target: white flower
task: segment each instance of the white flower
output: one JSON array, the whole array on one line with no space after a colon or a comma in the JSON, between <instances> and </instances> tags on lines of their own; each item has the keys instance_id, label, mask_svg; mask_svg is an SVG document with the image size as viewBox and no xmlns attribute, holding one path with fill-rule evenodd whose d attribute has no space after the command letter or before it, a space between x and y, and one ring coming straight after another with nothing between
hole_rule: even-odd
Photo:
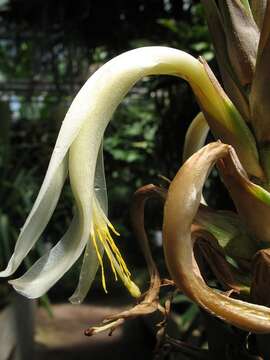
<instances>
[{"instance_id":1,"label":"white flower","mask_svg":"<svg viewBox=\"0 0 270 360\"><path fill-rule=\"evenodd\" d=\"M203 63L182 51L164 47L146 47L127 52L113 59L100 68L83 86L72 103L62 124L43 184L32 209L22 229L13 254L6 269L0 273L2 277L13 274L41 235L50 219L59 199L62 188L68 173L76 206L76 210L69 228L57 244L37 261L23 276L10 282L18 292L30 298L39 297L55 284L76 261L85 249L85 254L78 286L70 301L81 302L87 293L94 278L99 265L101 265L103 286L106 289L102 258L104 250L108 257L115 275L120 277L132 295L137 296L141 293L132 281L128 270L111 236L115 231L106 216L107 210L107 199L102 156L102 142L104 131L116 108L131 87L144 76L162 74L180 76L190 83L201 105L207 109L213 119L223 126L223 133L242 130L242 139L247 150L247 143L254 141L243 130L244 124L239 117L232 117L232 105L229 99L219 94Z\"/></svg>"}]
</instances>

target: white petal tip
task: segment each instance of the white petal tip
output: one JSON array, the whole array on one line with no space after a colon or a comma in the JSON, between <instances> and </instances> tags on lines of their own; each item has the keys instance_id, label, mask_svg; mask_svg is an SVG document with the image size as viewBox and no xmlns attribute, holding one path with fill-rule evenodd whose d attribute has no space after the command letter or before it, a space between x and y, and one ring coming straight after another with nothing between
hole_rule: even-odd
<instances>
[{"instance_id":1,"label":"white petal tip","mask_svg":"<svg viewBox=\"0 0 270 360\"><path fill-rule=\"evenodd\" d=\"M21 286L17 284L17 279L13 280L8 281L8 283L13 287L16 292L23 296L28 298L29 299L34 299L39 297L45 294L39 294L37 295L32 293L32 294L27 291L24 290Z\"/></svg>"}]
</instances>

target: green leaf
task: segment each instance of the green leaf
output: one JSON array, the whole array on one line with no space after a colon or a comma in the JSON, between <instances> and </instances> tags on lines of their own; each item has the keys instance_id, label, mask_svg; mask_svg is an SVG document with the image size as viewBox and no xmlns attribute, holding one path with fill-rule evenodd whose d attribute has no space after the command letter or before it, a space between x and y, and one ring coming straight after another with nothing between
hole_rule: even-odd
<instances>
[{"instance_id":1,"label":"green leaf","mask_svg":"<svg viewBox=\"0 0 270 360\"><path fill-rule=\"evenodd\" d=\"M239 258L244 259L251 259L252 257L258 249L258 248L252 239L247 233L244 226L241 221L237 214L229 211L214 211L207 207L201 205L195 219L195 221L216 238L219 244L223 249L226 254L235 259Z\"/></svg>"},{"instance_id":2,"label":"green leaf","mask_svg":"<svg viewBox=\"0 0 270 360\"><path fill-rule=\"evenodd\" d=\"M200 59L203 65L207 75L215 90L216 94L215 100L219 105L219 117L216 113L212 112L213 105L204 102L202 103L199 98L201 108L213 134L218 139L227 144L233 145L245 169L250 175L261 179L265 179L265 176L259 162L259 157L254 136L253 135L246 123L236 108L223 90L207 63L202 59Z\"/></svg>"}]
</instances>

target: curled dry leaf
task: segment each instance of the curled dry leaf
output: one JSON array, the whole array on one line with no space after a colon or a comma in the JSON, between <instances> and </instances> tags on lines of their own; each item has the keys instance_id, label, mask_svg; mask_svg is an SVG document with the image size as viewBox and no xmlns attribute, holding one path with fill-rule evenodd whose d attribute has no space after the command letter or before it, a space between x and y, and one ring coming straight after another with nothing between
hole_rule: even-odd
<instances>
[{"instance_id":1,"label":"curled dry leaf","mask_svg":"<svg viewBox=\"0 0 270 360\"><path fill-rule=\"evenodd\" d=\"M202 277L194 256L191 234L191 225L199 207L202 189L209 172L214 164L219 160L227 156L231 147L221 143L218 142L207 145L191 157L180 169L173 180L169 188L164 212L163 235L164 248L166 261L169 272L177 287L204 309L231 324L245 330L260 333L266 333L270 332L270 309L263 306L252 304L236 299L230 298L223 293L215 290L207 286Z\"/></svg>"}]
</instances>

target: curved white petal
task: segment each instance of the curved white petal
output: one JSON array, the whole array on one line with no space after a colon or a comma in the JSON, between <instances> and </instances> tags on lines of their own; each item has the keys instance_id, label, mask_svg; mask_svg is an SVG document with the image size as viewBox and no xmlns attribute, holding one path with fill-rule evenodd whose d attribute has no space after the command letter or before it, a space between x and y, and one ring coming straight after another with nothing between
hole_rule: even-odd
<instances>
[{"instance_id":1,"label":"curved white petal","mask_svg":"<svg viewBox=\"0 0 270 360\"><path fill-rule=\"evenodd\" d=\"M14 252L10 260L6 269L0 272L0 277L4 277L9 276L14 273L30 250L34 245L44 230L49 221L52 214L57 204L65 180L67 175L67 166L68 164L67 157L66 155L61 163L60 163L49 183L43 183L33 207L21 231L15 247Z\"/></svg>"},{"instance_id":2,"label":"curved white petal","mask_svg":"<svg viewBox=\"0 0 270 360\"><path fill-rule=\"evenodd\" d=\"M69 299L71 303L75 304L79 304L83 301L87 294L91 286L95 276L100 264L95 250L91 239L88 240L87 246L85 250L83 261L80 273L79 282L76 289L73 294ZM99 150L97 162L96 167L94 184L95 194L103 211L107 215L108 204L107 197L107 193L105 176L103 156L103 143ZM100 244L99 251L102 257L104 252L104 248Z\"/></svg>"},{"instance_id":3,"label":"curved white petal","mask_svg":"<svg viewBox=\"0 0 270 360\"><path fill-rule=\"evenodd\" d=\"M49 251L45 254L21 277L17 279L9 281L16 291L29 298L36 298L41 296L49 290L69 269L75 262L78 259L87 243L82 241L80 225L79 219L77 213L76 213L68 230L60 241Z\"/></svg>"},{"instance_id":4,"label":"curved white petal","mask_svg":"<svg viewBox=\"0 0 270 360\"><path fill-rule=\"evenodd\" d=\"M92 284L95 278L98 269L100 265L98 258L91 239L88 240L87 246L85 250L83 261L80 273L79 282L76 289L73 294L68 300L73 304L81 304L84 299L89 291ZM100 248L100 252L102 255L105 250Z\"/></svg>"},{"instance_id":5,"label":"curved white petal","mask_svg":"<svg viewBox=\"0 0 270 360\"><path fill-rule=\"evenodd\" d=\"M191 156L204 146L209 131L209 127L204 116L202 112L200 112L192 121L187 131L185 138L183 154L183 162L184 162ZM207 204L202 194L201 196L201 203L206 205Z\"/></svg>"},{"instance_id":6,"label":"curved white petal","mask_svg":"<svg viewBox=\"0 0 270 360\"><path fill-rule=\"evenodd\" d=\"M200 112L192 121L186 133L185 138L183 154L183 162L184 162L192 155L205 145L205 142L209 131L209 127L204 116L202 112Z\"/></svg>"}]
</instances>

